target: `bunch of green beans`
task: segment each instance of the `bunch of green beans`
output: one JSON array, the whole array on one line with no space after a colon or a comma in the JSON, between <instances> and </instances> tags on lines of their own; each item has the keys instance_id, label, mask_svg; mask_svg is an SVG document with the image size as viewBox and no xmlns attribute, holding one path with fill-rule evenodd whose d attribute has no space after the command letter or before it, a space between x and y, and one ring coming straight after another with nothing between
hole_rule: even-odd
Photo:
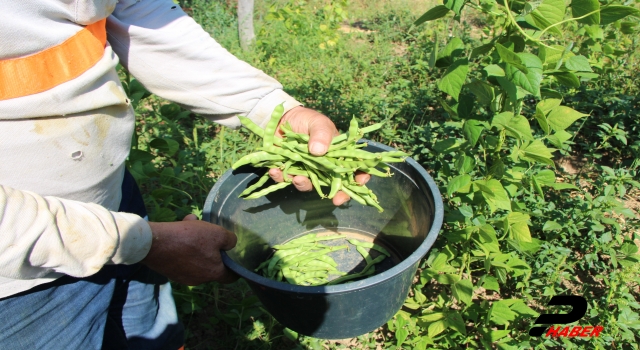
<instances>
[{"instance_id":1,"label":"bunch of green beans","mask_svg":"<svg viewBox=\"0 0 640 350\"><path fill-rule=\"evenodd\" d=\"M323 241L342 239L346 239L344 235L317 236L316 234L309 234L280 245L272 246L275 251L271 257L259 265L255 270L268 278L278 281L285 281L291 284L311 286L332 285L367 276L375 273L375 265L390 256L389 252L379 245L369 242L365 242L354 239L347 239L365 259L366 265L360 272L348 274L337 269L337 262L327 254L344 249L349 249L348 245L334 246L319 243ZM366 248L377 250L381 254L374 258Z\"/></svg>"},{"instance_id":2,"label":"bunch of green beans","mask_svg":"<svg viewBox=\"0 0 640 350\"><path fill-rule=\"evenodd\" d=\"M321 198L332 198L341 190L360 204L372 206L383 212L377 197L369 188L356 182L355 177L356 170L373 176L388 177L392 175L390 168L386 163L403 162L407 156L405 152L397 151L374 153L362 149L367 143L358 144L357 141L367 133L380 129L382 122L360 129L355 118L351 120L348 132L334 137L327 153L323 156L312 156L308 150L309 135L294 132L288 123L279 126L285 136L281 138L274 136L284 111L283 103L275 108L264 130L245 117L240 117L241 123L250 131L262 138L263 144L255 152L245 156L232 165L233 170L247 164L257 167L280 168L283 173L284 181L262 188L269 179L268 171L254 184L243 191L239 196L248 199L254 199L286 187L291 184L291 176L301 175L308 177ZM321 187L330 187L327 195Z\"/></svg>"}]
</instances>

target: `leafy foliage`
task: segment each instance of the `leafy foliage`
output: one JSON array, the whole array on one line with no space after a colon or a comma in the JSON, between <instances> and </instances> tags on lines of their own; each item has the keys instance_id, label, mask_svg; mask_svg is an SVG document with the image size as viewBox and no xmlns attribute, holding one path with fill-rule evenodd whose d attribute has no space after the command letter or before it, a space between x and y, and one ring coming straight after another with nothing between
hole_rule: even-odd
<instances>
[{"instance_id":1,"label":"leafy foliage","mask_svg":"<svg viewBox=\"0 0 640 350\"><path fill-rule=\"evenodd\" d=\"M188 348L289 349L361 348L408 349L441 348L637 348L640 328L640 266L638 252L638 213L630 208L639 193L640 138L637 37L637 8L629 2L588 0L481 1L447 0L421 12L401 1L359 9L356 2L332 1L275 1L257 5L259 34L255 52L239 51L233 7L219 2L194 0L182 5L229 50L277 78L295 98L331 117L343 131L353 115L366 124L385 120L387 126L371 138L410 152L438 182L446 204L445 225L431 252L422 262L403 309L382 328L352 340L332 342L296 335L266 314L243 281L227 287L213 284L190 288L176 286L176 300L188 329ZM192 211L199 215L204 198L217 178L255 142L248 133L194 120L194 115L146 93L135 80L122 75L138 115L137 133L128 165L143 187L153 220L175 220ZM551 297L560 294L585 295L590 309L579 325L604 325L601 337L578 339L531 338L527 333L539 313L561 311L545 307ZM577 170L563 171L565 162L576 164Z\"/></svg>"}]
</instances>

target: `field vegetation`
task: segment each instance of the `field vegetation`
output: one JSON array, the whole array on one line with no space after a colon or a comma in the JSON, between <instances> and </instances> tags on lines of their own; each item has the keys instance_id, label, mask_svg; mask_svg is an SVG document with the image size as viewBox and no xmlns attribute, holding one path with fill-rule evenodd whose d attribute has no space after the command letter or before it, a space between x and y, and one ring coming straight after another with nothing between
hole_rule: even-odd
<instances>
[{"instance_id":1,"label":"field vegetation","mask_svg":"<svg viewBox=\"0 0 640 350\"><path fill-rule=\"evenodd\" d=\"M329 341L300 336L278 324L264 309L243 280L230 285L208 284L195 287L175 286L175 298L187 331L187 349L388 349L463 348L534 349L555 348L637 349L640 342L640 181L640 63L637 4L633 1L561 0L448 0L444 3L413 0L256 0L257 40L251 50L240 49L234 0L184 0L179 4L229 51L278 79L292 96L329 116L343 132L354 115L362 126L384 121L386 127L367 136L411 154L438 183L445 205L445 222L436 244L422 262L403 308L385 326L357 338ZM205 199L214 182L240 157L252 151L258 140L247 131L224 128L146 92L139 82L122 71L122 78L137 111L137 125L128 166L142 187L152 221L175 221L192 212L200 216ZM599 338L532 338L528 333L539 314L568 311L547 306L552 295L583 295L590 304L586 316L576 325L605 327Z\"/></svg>"}]
</instances>

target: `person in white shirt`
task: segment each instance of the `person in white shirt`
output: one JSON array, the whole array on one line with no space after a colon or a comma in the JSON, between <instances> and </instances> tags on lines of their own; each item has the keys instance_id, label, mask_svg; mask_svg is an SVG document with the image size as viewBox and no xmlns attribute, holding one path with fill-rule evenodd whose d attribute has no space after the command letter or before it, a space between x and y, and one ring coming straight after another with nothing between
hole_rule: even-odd
<instances>
[{"instance_id":1,"label":"person in white shirt","mask_svg":"<svg viewBox=\"0 0 640 350\"><path fill-rule=\"evenodd\" d=\"M310 134L310 153L322 156L337 130L329 118L303 106L285 92L277 81L227 52L171 0L41 0L19 1L0 0L0 216L0 348L149 348L179 348L183 341L168 281L158 273L180 283L195 285L210 281L229 282L236 278L221 262L219 251L235 246L236 235L218 226L187 216L183 221L170 223L146 222L137 187L124 169L135 121L133 110L117 76L116 67L119 62L150 91L225 126L239 127L238 115L245 115L263 128L276 105L285 102L284 121L289 121L296 131ZM309 191L312 187L308 179L296 176L293 181L298 190ZM337 206L350 199L343 192L332 199ZM282 181L282 174L275 169L270 173L276 181Z\"/></svg>"}]
</instances>

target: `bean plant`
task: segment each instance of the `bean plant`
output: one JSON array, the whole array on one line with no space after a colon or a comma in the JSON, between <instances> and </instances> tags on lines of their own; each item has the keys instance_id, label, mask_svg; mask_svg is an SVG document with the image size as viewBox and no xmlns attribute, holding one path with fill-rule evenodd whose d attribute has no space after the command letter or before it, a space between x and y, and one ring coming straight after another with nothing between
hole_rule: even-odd
<instances>
[{"instance_id":1,"label":"bean plant","mask_svg":"<svg viewBox=\"0 0 640 350\"><path fill-rule=\"evenodd\" d=\"M195 287L173 285L179 315L185 325L187 349L378 349L471 348L530 349L637 348L640 328L640 267L637 244L640 239L638 208L638 160L640 156L640 105L637 3L616 1L484 0L439 2L430 12L425 2L406 0L347 1L343 0L272 0L256 3L257 40L253 50L240 50L233 1L181 0L180 5L229 51L277 78L293 97L330 117L346 133L353 115L362 126L382 122L383 126L366 137L406 152L428 171L440 188L445 204L445 223L431 251L422 262L404 306L388 324L356 338L330 341L301 336L283 327L268 314L243 280L231 285L207 284ZM123 71L121 77L137 112L137 125L128 166L142 187L151 221L179 220L188 213L202 214L203 201L218 177L261 144L261 138L243 128L236 130L220 127L151 94ZM538 314L569 310L546 305L552 296L561 294L583 295L588 302L588 312L576 325L605 327L599 338L533 338L527 334Z\"/></svg>"},{"instance_id":2,"label":"bean plant","mask_svg":"<svg viewBox=\"0 0 640 350\"><path fill-rule=\"evenodd\" d=\"M608 181L602 198L584 194L587 203L593 203L591 223L571 222L572 214L554 221L553 216L567 214L555 210L554 198L567 197L555 193L569 190L580 197L580 188L573 183L559 181L555 172L554 152L569 148L577 126L589 117L589 111L580 111L563 104L563 94L587 82L598 79L616 66L602 49L602 39L628 16L637 16L640 12L631 6L587 0L574 0L567 7L564 1L485 1L445 0L444 4L430 9L415 22L416 27L451 15L456 22L469 13L482 13L486 23L482 43L471 45L451 33L435 31L427 63L432 73L438 76L439 102L450 118L446 123L450 137L440 134L419 150L435 158L448 213L443 237L447 241L426 260L413 296L389 325L396 333L396 349L411 343L415 348L438 347L494 347L511 349L578 344L600 347L611 345L618 325L605 315L612 313L592 298L592 314L578 324L602 325L611 332L608 336L578 339L529 338L528 330L551 296L564 292L556 287L560 280L567 280L579 270L589 270L588 264L601 264L601 253L609 256L608 264L615 268L619 257L627 264L637 263L637 247L621 235L615 235L616 220L609 216L614 213L633 216L616 202L605 202L617 186L622 196L626 190L622 180ZM550 246L544 241L560 232L574 230L571 240L584 240L584 235L593 236L585 242L565 241L566 246ZM434 301L423 293L432 280L445 288ZM624 141L620 133L611 126L601 126L607 137ZM576 249L588 259L567 266L567 259ZM542 269L550 271L547 280L531 280L532 272ZM636 321L639 303L633 300L626 312ZM627 344L635 344L638 336L626 333ZM610 47L610 55L625 49ZM614 170L605 166L606 173L615 177ZM582 295L580 289L571 292ZM498 301L491 295L501 295Z\"/></svg>"}]
</instances>

